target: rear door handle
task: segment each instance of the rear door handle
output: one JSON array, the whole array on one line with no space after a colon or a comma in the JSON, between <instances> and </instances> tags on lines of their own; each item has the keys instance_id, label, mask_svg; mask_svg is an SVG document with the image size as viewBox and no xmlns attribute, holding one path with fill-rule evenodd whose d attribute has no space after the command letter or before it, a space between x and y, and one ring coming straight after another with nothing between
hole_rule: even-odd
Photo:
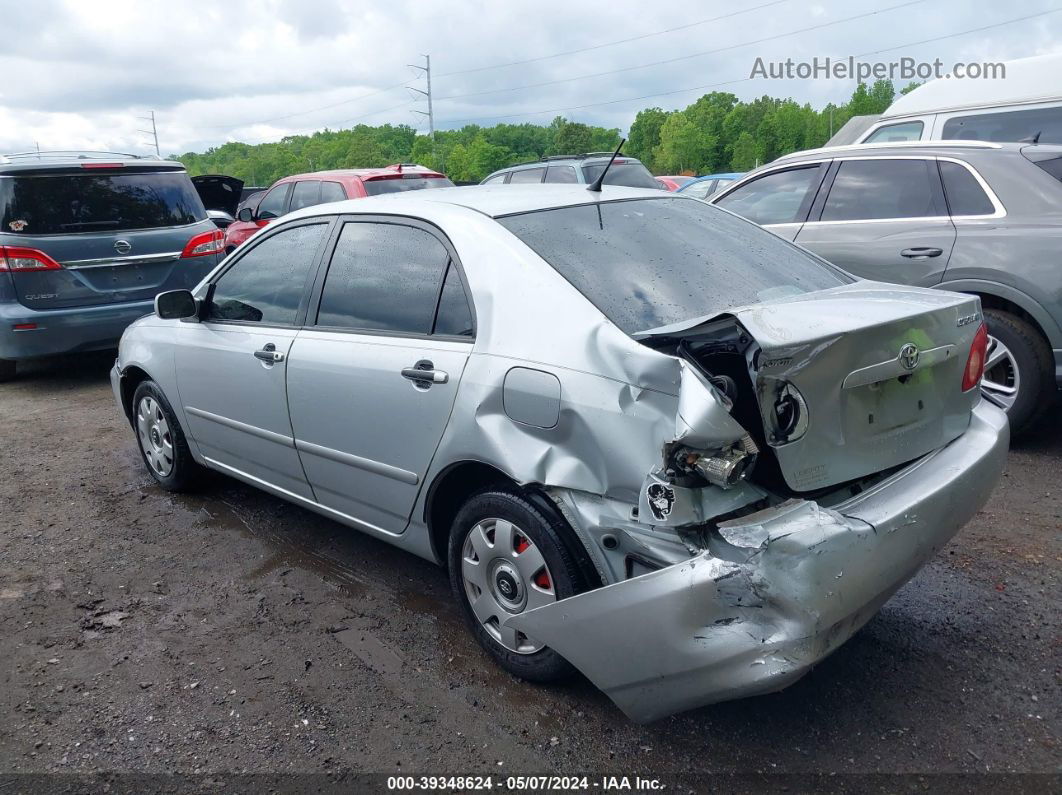
<instances>
[{"instance_id":1,"label":"rear door handle","mask_svg":"<svg viewBox=\"0 0 1062 795\"><path fill-rule=\"evenodd\" d=\"M262 349L254 351L253 355L257 358L269 364L273 364L284 361L285 357L284 353L277 351L274 343L267 343Z\"/></svg>"},{"instance_id":2,"label":"rear door handle","mask_svg":"<svg viewBox=\"0 0 1062 795\"><path fill-rule=\"evenodd\" d=\"M433 384L443 384L447 383L449 378L448 374L444 371L434 369L433 363L428 360L421 360L412 367L402 369L400 374L404 377L415 382L415 385L428 387Z\"/></svg>"},{"instance_id":3,"label":"rear door handle","mask_svg":"<svg viewBox=\"0 0 1062 795\"><path fill-rule=\"evenodd\" d=\"M902 257L916 259L922 259L940 256L943 252L942 248L928 247L914 247L900 251Z\"/></svg>"}]
</instances>

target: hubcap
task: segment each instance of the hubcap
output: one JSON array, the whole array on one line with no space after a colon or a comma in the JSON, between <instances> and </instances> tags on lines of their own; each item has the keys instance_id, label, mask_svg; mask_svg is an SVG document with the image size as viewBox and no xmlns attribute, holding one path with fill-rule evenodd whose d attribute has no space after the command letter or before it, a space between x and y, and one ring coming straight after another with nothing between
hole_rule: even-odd
<instances>
[{"instance_id":1,"label":"hubcap","mask_svg":"<svg viewBox=\"0 0 1062 795\"><path fill-rule=\"evenodd\" d=\"M1016 400L1020 387L1020 373L1013 355L1005 345L997 338L989 336L984 374L981 384L982 395L988 400L1006 411L1010 410Z\"/></svg>"},{"instance_id":2,"label":"hubcap","mask_svg":"<svg viewBox=\"0 0 1062 795\"><path fill-rule=\"evenodd\" d=\"M173 443L168 423L158 402L150 396L145 396L140 401L137 408L136 422L141 449L146 462L155 474L161 477L167 477L172 470L174 459Z\"/></svg>"},{"instance_id":3,"label":"hubcap","mask_svg":"<svg viewBox=\"0 0 1062 795\"><path fill-rule=\"evenodd\" d=\"M540 551L518 527L503 519L485 519L474 526L466 537L462 547L461 572L466 596L474 614L492 638L506 649L523 654L530 654L540 650L542 645L520 632L503 626L503 622L510 616L557 601L553 578Z\"/></svg>"}]
</instances>

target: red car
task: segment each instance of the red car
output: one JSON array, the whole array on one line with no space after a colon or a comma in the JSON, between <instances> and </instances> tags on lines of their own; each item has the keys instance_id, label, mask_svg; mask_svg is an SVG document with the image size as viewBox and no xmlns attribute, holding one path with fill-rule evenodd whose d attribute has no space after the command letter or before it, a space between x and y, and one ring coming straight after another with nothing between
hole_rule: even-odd
<instances>
[{"instance_id":1,"label":"red car","mask_svg":"<svg viewBox=\"0 0 1062 795\"><path fill-rule=\"evenodd\" d=\"M261 227L291 211L314 205L381 194L429 188L453 187L453 183L442 174L415 164L396 164L380 168L350 169L313 172L285 177L277 181L254 203L243 206L238 212L236 221L225 229L225 249L228 254Z\"/></svg>"},{"instance_id":2,"label":"red car","mask_svg":"<svg viewBox=\"0 0 1062 795\"><path fill-rule=\"evenodd\" d=\"M670 192L675 192L684 185L693 180L695 177L680 175L670 175L668 176L656 176L655 179Z\"/></svg>"}]
</instances>

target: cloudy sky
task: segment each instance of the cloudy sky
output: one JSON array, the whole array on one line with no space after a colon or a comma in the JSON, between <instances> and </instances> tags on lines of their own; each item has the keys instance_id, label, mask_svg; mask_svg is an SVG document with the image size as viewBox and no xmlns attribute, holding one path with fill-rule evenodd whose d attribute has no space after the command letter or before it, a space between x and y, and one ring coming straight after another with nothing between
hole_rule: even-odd
<instances>
[{"instance_id":1,"label":"cloudy sky","mask_svg":"<svg viewBox=\"0 0 1062 795\"><path fill-rule=\"evenodd\" d=\"M554 116L627 129L638 109L649 106L683 107L709 90L727 90L746 100L760 95L789 96L817 107L849 97L854 80L749 80L756 57L771 60L858 56L869 62L907 57L945 62L994 61L1062 51L1062 7L1054 0L1007 3L985 0L750 0L741 3L686 0L446 0L254 0L155 2L151 0L0 0L5 37L0 55L0 152L32 149L85 148L149 152L143 116L155 110L163 155L200 150L234 140L256 143L323 128L391 122L427 128L417 110L427 109L404 84L424 90L424 79L408 66L431 54L437 128L506 121L547 123Z\"/></svg>"}]
</instances>

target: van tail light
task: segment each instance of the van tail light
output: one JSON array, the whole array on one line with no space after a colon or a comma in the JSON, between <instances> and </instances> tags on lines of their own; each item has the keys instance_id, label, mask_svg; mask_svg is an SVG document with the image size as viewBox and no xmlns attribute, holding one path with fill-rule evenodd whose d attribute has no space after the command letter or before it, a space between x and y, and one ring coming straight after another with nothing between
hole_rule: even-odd
<instances>
[{"instance_id":1,"label":"van tail light","mask_svg":"<svg viewBox=\"0 0 1062 795\"><path fill-rule=\"evenodd\" d=\"M984 373L988 343L988 335L987 328L983 323L976 333L972 342L963 374L962 391L966 392L978 386Z\"/></svg>"},{"instance_id":2,"label":"van tail light","mask_svg":"<svg viewBox=\"0 0 1062 795\"><path fill-rule=\"evenodd\" d=\"M0 272L28 272L48 270L57 270L63 268L60 264L42 251L36 249L10 246L0 246Z\"/></svg>"},{"instance_id":3,"label":"van tail light","mask_svg":"<svg viewBox=\"0 0 1062 795\"><path fill-rule=\"evenodd\" d=\"M224 248L224 233L219 228L215 230L197 235L190 239L186 245L181 255L182 258L189 258L221 253Z\"/></svg>"}]
</instances>

